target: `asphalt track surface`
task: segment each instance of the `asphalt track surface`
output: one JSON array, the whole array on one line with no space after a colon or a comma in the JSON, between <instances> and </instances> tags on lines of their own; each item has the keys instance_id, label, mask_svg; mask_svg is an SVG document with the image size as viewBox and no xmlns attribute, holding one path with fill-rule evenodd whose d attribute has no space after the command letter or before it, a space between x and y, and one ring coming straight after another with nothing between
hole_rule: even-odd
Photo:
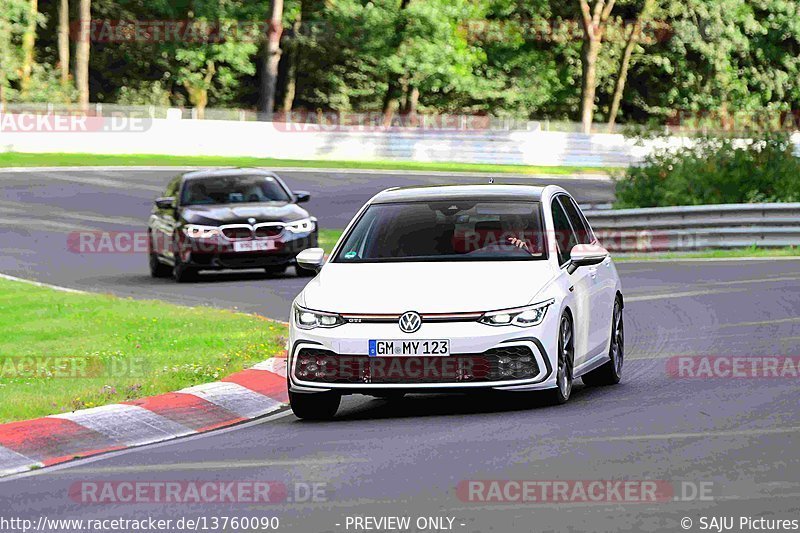
<instances>
[{"instance_id":1,"label":"asphalt track surface","mask_svg":"<svg viewBox=\"0 0 800 533\"><path fill-rule=\"evenodd\" d=\"M611 388L576 387L569 405L547 408L528 395L411 396L396 404L359 397L347 398L334 422L306 423L285 414L215 433L103 456L0 481L0 517L51 518L164 518L230 516L278 516L283 532L345 531L347 516L453 516L453 531L477 532L558 531L682 531L681 518L690 517L699 531L701 517L736 517L741 518L800 519L800 427L798 378L675 378L666 371L673 356L800 356L800 261L767 261L623 263L619 267L626 295L627 359L623 383ZM118 173L85 172L73 173L1 174L0 272L74 287L189 303L234 307L281 318L304 281L291 277L274 279L255 274L214 274L190 286L149 279L144 258L137 255L77 255L65 251L65 234L80 229L130 229L141 223L168 173L130 173L123 182ZM70 499L69 490L77 481L198 481L247 480L326 484L326 501L271 504L85 504ZM676 486L705 484L708 498L644 503L567 502L489 503L463 501L455 490L461 480L663 480ZM292 186L317 192L326 202L315 201L310 208L328 227L339 227L372 192L404 180L435 181L429 177L322 176L300 172L286 176ZM602 201L609 192L607 183L567 182L581 201Z\"/></svg>"}]
</instances>

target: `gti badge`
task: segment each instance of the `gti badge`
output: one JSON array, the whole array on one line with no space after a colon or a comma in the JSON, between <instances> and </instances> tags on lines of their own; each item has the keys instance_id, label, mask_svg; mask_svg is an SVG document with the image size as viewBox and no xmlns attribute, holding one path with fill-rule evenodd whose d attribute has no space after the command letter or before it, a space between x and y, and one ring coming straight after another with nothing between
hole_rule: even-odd
<instances>
[{"instance_id":1,"label":"gti badge","mask_svg":"<svg viewBox=\"0 0 800 533\"><path fill-rule=\"evenodd\" d=\"M421 327L422 323L422 318L418 313L414 312L407 312L401 316L399 322L399 326L402 331L406 333L414 333L418 331Z\"/></svg>"}]
</instances>

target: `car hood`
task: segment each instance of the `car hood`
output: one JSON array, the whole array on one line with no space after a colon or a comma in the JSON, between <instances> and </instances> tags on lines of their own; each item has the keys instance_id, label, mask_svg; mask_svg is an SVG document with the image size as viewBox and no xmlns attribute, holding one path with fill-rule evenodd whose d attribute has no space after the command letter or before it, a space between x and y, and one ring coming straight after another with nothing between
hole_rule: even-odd
<instances>
[{"instance_id":1,"label":"car hood","mask_svg":"<svg viewBox=\"0 0 800 533\"><path fill-rule=\"evenodd\" d=\"M318 276L308 284L301 296L300 303L311 309L342 313L365 314L398 314L409 311L429 313L483 312L527 305L556 274L548 260L537 261L512 261L421 263L326 264Z\"/></svg>"},{"instance_id":2,"label":"car hood","mask_svg":"<svg viewBox=\"0 0 800 533\"><path fill-rule=\"evenodd\" d=\"M256 223L269 222L289 222L308 217L308 212L293 203L283 202L230 204L216 205L197 205L185 207L181 211L182 219L189 223L215 225L230 224L247 224L250 218L256 219Z\"/></svg>"}]
</instances>

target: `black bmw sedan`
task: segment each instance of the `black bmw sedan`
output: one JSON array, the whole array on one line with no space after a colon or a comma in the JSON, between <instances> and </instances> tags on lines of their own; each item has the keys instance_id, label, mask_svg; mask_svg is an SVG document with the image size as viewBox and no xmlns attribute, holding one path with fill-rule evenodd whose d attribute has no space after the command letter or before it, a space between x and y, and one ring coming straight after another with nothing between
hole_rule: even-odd
<instances>
[{"instance_id":1,"label":"black bmw sedan","mask_svg":"<svg viewBox=\"0 0 800 533\"><path fill-rule=\"evenodd\" d=\"M281 274L292 264L299 276L313 275L312 271L305 270L296 265L295 257L304 249L316 247L318 240L317 220L299 205L311 199L309 192L291 191L274 172L256 169L226 169L190 172L172 179L162 197L156 200L148 224L149 264L152 277L173 277L179 282L190 281L202 270L245 269L265 269L268 273Z\"/></svg>"}]
</instances>

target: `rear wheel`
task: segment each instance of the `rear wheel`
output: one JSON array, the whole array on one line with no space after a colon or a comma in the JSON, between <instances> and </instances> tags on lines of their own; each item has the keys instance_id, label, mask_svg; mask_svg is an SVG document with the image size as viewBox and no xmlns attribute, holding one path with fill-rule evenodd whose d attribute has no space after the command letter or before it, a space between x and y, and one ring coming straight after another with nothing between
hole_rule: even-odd
<instances>
[{"instance_id":1,"label":"rear wheel","mask_svg":"<svg viewBox=\"0 0 800 533\"><path fill-rule=\"evenodd\" d=\"M623 310L621 301L617 299L614 306L611 330L610 354L610 360L602 366L582 376L583 383L590 386L600 386L613 385L619 383L621 379L624 359L624 329Z\"/></svg>"},{"instance_id":2,"label":"rear wheel","mask_svg":"<svg viewBox=\"0 0 800 533\"><path fill-rule=\"evenodd\" d=\"M565 312L562 316L560 321L559 332L557 374L557 387L547 391L549 404L558 405L566 403L570 398L573 383L574 341L573 325L569 314Z\"/></svg>"},{"instance_id":3,"label":"rear wheel","mask_svg":"<svg viewBox=\"0 0 800 533\"><path fill-rule=\"evenodd\" d=\"M291 408L297 418L308 420L329 420L334 417L339 407L341 400L341 395L336 393L314 393L308 394L296 393L289 391L289 400Z\"/></svg>"}]
</instances>

